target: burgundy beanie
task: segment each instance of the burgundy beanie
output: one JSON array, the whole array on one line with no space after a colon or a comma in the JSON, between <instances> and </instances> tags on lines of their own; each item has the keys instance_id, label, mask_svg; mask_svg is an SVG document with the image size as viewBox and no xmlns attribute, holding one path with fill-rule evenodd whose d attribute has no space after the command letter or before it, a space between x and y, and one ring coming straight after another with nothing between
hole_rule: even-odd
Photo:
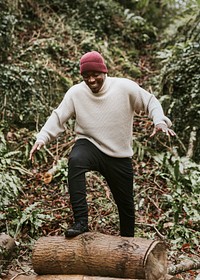
<instances>
[{"instance_id":1,"label":"burgundy beanie","mask_svg":"<svg viewBox=\"0 0 200 280\"><path fill-rule=\"evenodd\" d=\"M92 52L88 52L81 57L80 62L80 72L81 74L88 71L95 71L100 72L107 73L108 71L103 58L100 53L99 53L96 51L90 51Z\"/></svg>"}]
</instances>

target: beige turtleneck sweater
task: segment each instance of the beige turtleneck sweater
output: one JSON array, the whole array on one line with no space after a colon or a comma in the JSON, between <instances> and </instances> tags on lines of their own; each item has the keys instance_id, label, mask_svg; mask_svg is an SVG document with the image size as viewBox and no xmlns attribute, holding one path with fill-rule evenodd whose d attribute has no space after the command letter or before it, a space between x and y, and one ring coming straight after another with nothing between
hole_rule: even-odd
<instances>
[{"instance_id":1,"label":"beige turtleneck sweater","mask_svg":"<svg viewBox=\"0 0 200 280\"><path fill-rule=\"evenodd\" d=\"M46 144L57 137L62 132L65 130L65 123L73 116L75 116L75 127L76 139L87 139L97 146L101 151L110 156L115 157L129 157L133 155L132 146L133 119L135 111L137 113L143 111L152 119L154 124L163 123L170 127L172 122L164 115L162 107L156 97L148 92L132 81L126 78L106 77L103 85L100 91L96 94L92 93L88 86L83 82L73 86L68 90L58 108L54 110L41 130L37 135L36 143L41 141Z\"/></svg>"}]
</instances>

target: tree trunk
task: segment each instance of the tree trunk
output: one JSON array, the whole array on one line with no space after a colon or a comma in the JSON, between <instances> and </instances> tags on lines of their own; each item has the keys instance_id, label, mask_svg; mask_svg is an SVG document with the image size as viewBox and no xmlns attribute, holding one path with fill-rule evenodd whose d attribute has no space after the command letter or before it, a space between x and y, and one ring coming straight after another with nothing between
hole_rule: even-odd
<instances>
[{"instance_id":1,"label":"tree trunk","mask_svg":"<svg viewBox=\"0 0 200 280\"><path fill-rule=\"evenodd\" d=\"M114 236L93 232L88 232L73 238L66 238L62 236L42 237L36 243L33 249L33 254L32 261L35 272L40 275L51 274L76 274L94 276L140 279L157 280L166 279L167 269L166 245L162 242L138 238Z\"/></svg>"}]
</instances>

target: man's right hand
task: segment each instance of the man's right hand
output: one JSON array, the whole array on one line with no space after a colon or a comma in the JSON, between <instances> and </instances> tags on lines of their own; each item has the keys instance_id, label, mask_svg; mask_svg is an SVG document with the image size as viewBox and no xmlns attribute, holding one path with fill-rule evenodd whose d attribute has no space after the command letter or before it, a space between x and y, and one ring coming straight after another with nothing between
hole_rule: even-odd
<instances>
[{"instance_id":1,"label":"man's right hand","mask_svg":"<svg viewBox=\"0 0 200 280\"><path fill-rule=\"evenodd\" d=\"M44 143L42 142L36 142L32 148L30 152L29 159L29 160L33 161L34 159L34 154L44 146Z\"/></svg>"}]
</instances>

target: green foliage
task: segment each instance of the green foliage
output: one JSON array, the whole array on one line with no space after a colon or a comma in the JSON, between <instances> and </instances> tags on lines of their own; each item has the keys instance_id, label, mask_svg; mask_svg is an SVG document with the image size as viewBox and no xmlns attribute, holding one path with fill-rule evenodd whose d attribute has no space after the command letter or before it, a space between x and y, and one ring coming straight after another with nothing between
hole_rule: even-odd
<instances>
[{"instance_id":1,"label":"green foliage","mask_svg":"<svg viewBox=\"0 0 200 280\"><path fill-rule=\"evenodd\" d=\"M181 244L189 242L193 246L198 245L200 234L199 236L200 228L200 207L199 203L200 195L200 166L189 159L185 157L179 158L173 156L169 153L161 155L161 153L153 158L161 165L163 171L162 176L167 180L167 184L170 192L162 195L162 208L164 212L159 221L160 228L163 230L167 229L167 234L170 239L174 239L177 243ZM166 225L171 224L168 226Z\"/></svg>"},{"instance_id":2,"label":"green foliage","mask_svg":"<svg viewBox=\"0 0 200 280\"><path fill-rule=\"evenodd\" d=\"M0 129L0 206L0 211L3 211L4 207L7 206L11 205L14 201L15 203L19 192L21 189L21 184L20 179L12 168L12 165L15 165L15 161L14 163L13 160L17 155L19 153L18 151L12 152L8 151L7 146L6 140L5 140L3 132Z\"/></svg>"},{"instance_id":3,"label":"green foliage","mask_svg":"<svg viewBox=\"0 0 200 280\"><path fill-rule=\"evenodd\" d=\"M147 22L147 20L143 17L136 14L138 13L132 11L128 9L127 8L124 12L125 20L125 26L126 28L122 30L122 33L125 41L132 43L138 48L142 47L146 42L153 42L155 39L157 34L156 33L156 27Z\"/></svg>"},{"instance_id":4,"label":"green foliage","mask_svg":"<svg viewBox=\"0 0 200 280\"><path fill-rule=\"evenodd\" d=\"M173 0L162 0L158 1L140 0L141 1L135 0L119 0L116 2L118 2L125 7L132 10L136 12L136 15L145 18L148 24L152 25L159 29L160 31L167 26L182 9L183 4L182 0L182 5L179 5L179 1Z\"/></svg>"},{"instance_id":5,"label":"green foliage","mask_svg":"<svg viewBox=\"0 0 200 280\"><path fill-rule=\"evenodd\" d=\"M2 62L7 61L10 55L14 42L14 29L16 22L17 24L17 19L15 15L11 13L11 9L7 1L1 0L0 1L0 47L0 62Z\"/></svg>"},{"instance_id":6,"label":"green foliage","mask_svg":"<svg viewBox=\"0 0 200 280\"><path fill-rule=\"evenodd\" d=\"M14 237L18 237L24 227L27 227L28 232L33 238L37 234L44 221L52 220L50 216L42 213L43 209L40 208L39 203L34 203L30 205L26 208L22 209L20 204L18 200L19 195L23 194L23 189L24 183L22 180L22 175L29 173L23 166L21 163L20 157L21 157L19 148L15 151L10 151L8 143L5 138L2 130L0 130L0 228L1 232L5 231L9 234Z\"/></svg>"},{"instance_id":7,"label":"green foliage","mask_svg":"<svg viewBox=\"0 0 200 280\"><path fill-rule=\"evenodd\" d=\"M133 153L136 158L140 161L143 161L145 156L148 155L152 155L153 152L151 148L146 145L148 144L143 141L143 143L139 137L134 139L133 140Z\"/></svg>"},{"instance_id":8,"label":"green foliage","mask_svg":"<svg viewBox=\"0 0 200 280\"><path fill-rule=\"evenodd\" d=\"M90 32L94 32L97 38L104 38L106 36L110 37L113 33L113 29L115 31L114 34L117 34L120 30L120 24L122 20L122 15L123 15L121 7L111 0L107 1L102 0L100 1L84 0L86 1L75 0L71 6L72 9L74 9L73 24L75 24L75 28L86 30L90 30ZM85 7L91 7L88 9Z\"/></svg>"},{"instance_id":9,"label":"green foliage","mask_svg":"<svg viewBox=\"0 0 200 280\"><path fill-rule=\"evenodd\" d=\"M127 9L123 10L121 6L114 1L96 1L89 0L85 1L75 1L77 5L76 7L77 11L74 21L78 26L84 29L89 30L94 32L96 38L107 39L115 39L115 45L117 39L118 44L129 43L137 44L138 47L140 43L142 43L150 38L149 37L153 38L155 34L154 32L154 28L148 24L145 19L137 15L132 11ZM87 6L91 8L87 10L85 7ZM119 37L121 37L119 42Z\"/></svg>"},{"instance_id":10,"label":"green foliage","mask_svg":"<svg viewBox=\"0 0 200 280\"><path fill-rule=\"evenodd\" d=\"M81 1L77 0L72 3L66 3L57 7L57 1L48 1L49 7L53 8L55 12L63 16L63 23L70 27L74 41L80 43L84 52L89 51L97 46L98 42L102 41L102 44L116 45L116 41L119 45L123 46L129 43L135 43L139 47L140 43L142 44L150 39L155 38L155 28L142 17L132 11L134 10L125 9L115 1L111 0L107 1L102 0L98 1L87 0ZM81 32L85 34L83 39ZM40 2L41 8L44 3ZM89 43L89 38L92 38ZM91 7L88 10L87 7ZM65 22L66 18L68 22ZM136 7L135 11L137 11Z\"/></svg>"},{"instance_id":11,"label":"green foliage","mask_svg":"<svg viewBox=\"0 0 200 280\"><path fill-rule=\"evenodd\" d=\"M52 176L56 179L57 178L59 182L59 188L63 194L64 193L66 192L66 183L68 179L68 159L66 158L61 158L56 164L56 172L54 176Z\"/></svg>"},{"instance_id":12,"label":"green foliage","mask_svg":"<svg viewBox=\"0 0 200 280\"><path fill-rule=\"evenodd\" d=\"M199 246L200 230L200 207L199 203L200 197L200 166L188 157L180 157L174 154L175 147L171 147L168 152L161 152L156 144L156 150L149 147L145 139L141 140L138 136L137 140L133 142L134 158L136 158L142 171L141 174L136 174L135 195L135 207L140 221L142 212L142 219L150 220L150 226L152 226L152 220L154 221L158 230L171 242L179 248L186 243L190 244L190 247L194 249ZM162 139L162 143L166 150L167 140ZM148 162L153 160L149 170L149 166ZM151 234L147 232L146 234Z\"/></svg>"},{"instance_id":13,"label":"green foliage","mask_svg":"<svg viewBox=\"0 0 200 280\"><path fill-rule=\"evenodd\" d=\"M34 129L38 121L43 122L53 109L56 103L63 98L64 86L66 87L65 81L58 75L52 71L38 65L30 64L25 64L20 66L14 65L2 65L0 67L1 93L0 107L2 112L2 121L5 121L10 124L14 124L18 126L25 126ZM57 88L56 92L54 92L56 86Z\"/></svg>"},{"instance_id":14,"label":"green foliage","mask_svg":"<svg viewBox=\"0 0 200 280\"><path fill-rule=\"evenodd\" d=\"M17 198L19 193L22 189L21 181L18 175L15 170L12 169L12 165L15 166L15 161L14 159L18 152L12 152L8 151L7 146L6 140L5 140L3 132L0 130L0 183L0 227L1 229L5 227L5 221L11 219L10 213L15 212L16 208Z\"/></svg>"},{"instance_id":15,"label":"green foliage","mask_svg":"<svg viewBox=\"0 0 200 280\"><path fill-rule=\"evenodd\" d=\"M160 91L161 99L166 110L173 121L175 129L182 142L185 144L186 150L191 149L192 145L191 157L196 161L199 162L200 147L200 131L199 127L200 119L200 97L199 93L200 83L200 70L199 66L200 62L200 57L199 53L200 45L200 14L196 4L185 20L180 20L177 31L172 35L171 33L171 40L169 40L164 50L158 53L160 59L162 59L163 67L161 71Z\"/></svg>"},{"instance_id":16,"label":"green foliage","mask_svg":"<svg viewBox=\"0 0 200 280\"><path fill-rule=\"evenodd\" d=\"M200 72L198 71L199 67L200 59L199 53L200 45L197 43L194 44L182 45L177 46L176 50L173 54L172 60L166 65L166 69L164 77L162 82L163 84L163 94L168 94L172 96L172 104L169 111L175 121L176 127L178 132L184 131L185 133L184 138L188 140L188 127L193 128L190 126L198 127L200 120L200 108L199 85L200 87L199 78ZM184 116L182 115L184 110Z\"/></svg>"},{"instance_id":17,"label":"green foliage","mask_svg":"<svg viewBox=\"0 0 200 280\"><path fill-rule=\"evenodd\" d=\"M29 233L31 237L36 237L34 236L38 235L39 230L42 226L44 222L47 223L47 221L51 221L52 220L52 216L45 214L42 213L43 211L39 202L36 202L30 205L22 211L19 212L17 218L12 221L12 225L15 225L16 227L14 234L14 236L16 239L24 227L28 228L28 235ZM11 230L10 233L12 233Z\"/></svg>"}]
</instances>

